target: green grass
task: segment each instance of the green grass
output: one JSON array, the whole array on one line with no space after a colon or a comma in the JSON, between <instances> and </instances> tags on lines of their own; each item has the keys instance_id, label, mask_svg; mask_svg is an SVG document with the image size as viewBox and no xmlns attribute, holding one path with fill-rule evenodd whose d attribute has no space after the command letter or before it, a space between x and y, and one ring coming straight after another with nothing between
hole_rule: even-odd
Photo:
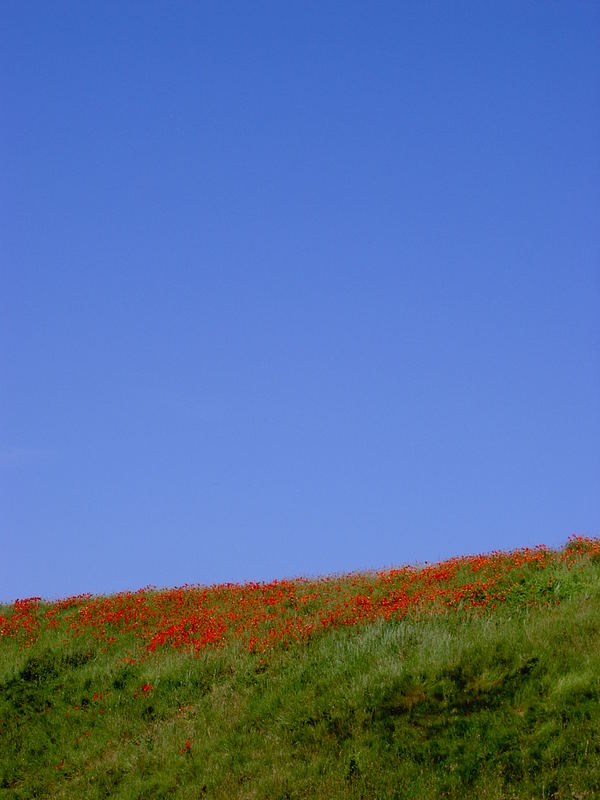
<instances>
[{"instance_id":1,"label":"green grass","mask_svg":"<svg viewBox=\"0 0 600 800\"><path fill-rule=\"evenodd\" d=\"M600 798L600 562L583 554L573 565L556 564L552 590L559 606L513 601L487 613L410 614L402 618L329 631L259 657L237 641L193 655L168 648L142 663L124 663L133 645L126 635L109 648L82 636L64 640L51 629L42 631L34 645L23 649L14 637L0 637L0 798L128 798L263 798L270 800L289 798L445 798ZM539 590L548 593L546 578ZM531 566L530 582L538 580ZM142 684L155 687L144 694Z\"/></svg>"}]
</instances>

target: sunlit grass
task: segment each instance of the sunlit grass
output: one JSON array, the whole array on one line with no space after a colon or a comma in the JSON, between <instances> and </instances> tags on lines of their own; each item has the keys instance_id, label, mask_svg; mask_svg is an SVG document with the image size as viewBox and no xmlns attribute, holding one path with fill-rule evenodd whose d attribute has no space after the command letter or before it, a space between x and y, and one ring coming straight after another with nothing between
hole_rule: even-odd
<instances>
[{"instance_id":1,"label":"sunlit grass","mask_svg":"<svg viewBox=\"0 0 600 800\"><path fill-rule=\"evenodd\" d=\"M543 548L456 559L440 564L325 579L140 592L108 597L80 597L52 604L31 600L0 608L0 796L72 798L464 798L591 798L600 795L600 540L575 539L560 552Z\"/></svg>"}]
</instances>

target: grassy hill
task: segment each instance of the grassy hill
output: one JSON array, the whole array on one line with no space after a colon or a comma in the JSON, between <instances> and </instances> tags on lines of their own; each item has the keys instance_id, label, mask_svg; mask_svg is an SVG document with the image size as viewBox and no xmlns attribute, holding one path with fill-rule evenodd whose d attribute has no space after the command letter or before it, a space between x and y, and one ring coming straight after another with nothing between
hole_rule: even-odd
<instances>
[{"instance_id":1,"label":"grassy hill","mask_svg":"<svg viewBox=\"0 0 600 800\"><path fill-rule=\"evenodd\" d=\"M591 798L600 797L600 539L572 538L563 550L535 549L458 558L437 564L311 580L142 591L103 597L86 595L49 603L33 597L0 607L0 798L263 798L273 800L288 798Z\"/></svg>"}]
</instances>

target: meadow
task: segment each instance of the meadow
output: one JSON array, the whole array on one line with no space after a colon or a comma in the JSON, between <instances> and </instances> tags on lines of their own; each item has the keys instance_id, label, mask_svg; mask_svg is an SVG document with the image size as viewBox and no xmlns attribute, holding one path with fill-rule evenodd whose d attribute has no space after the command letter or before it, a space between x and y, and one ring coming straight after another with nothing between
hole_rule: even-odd
<instances>
[{"instance_id":1,"label":"meadow","mask_svg":"<svg viewBox=\"0 0 600 800\"><path fill-rule=\"evenodd\" d=\"M559 550L540 547L454 558L443 562L312 579L139 590L108 596L81 595L51 602L35 597L0 606L0 798L103 798L134 799L250 798L276 800L299 798L403 798L581 799L600 797L600 539L573 537Z\"/></svg>"}]
</instances>

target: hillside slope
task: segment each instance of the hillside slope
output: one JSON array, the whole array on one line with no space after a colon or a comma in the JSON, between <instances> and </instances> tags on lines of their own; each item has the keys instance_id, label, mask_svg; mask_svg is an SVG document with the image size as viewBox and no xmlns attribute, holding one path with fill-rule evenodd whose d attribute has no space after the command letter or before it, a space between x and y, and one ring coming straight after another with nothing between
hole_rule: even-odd
<instances>
[{"instance_id":1,"label":"hillside slope","mask_svg":"<svg viewBox=\"0 0 600 800\"><path fill-rule=\"evenodd\" d=\"M0 608L0 798L261 798L570 798L600 797L600 540L573 538L560 552L542 548L453 559L443 563L322 579L143 591L107 597L83 596L50 603L32 597Z\"/></svg>"}]
</instances>

